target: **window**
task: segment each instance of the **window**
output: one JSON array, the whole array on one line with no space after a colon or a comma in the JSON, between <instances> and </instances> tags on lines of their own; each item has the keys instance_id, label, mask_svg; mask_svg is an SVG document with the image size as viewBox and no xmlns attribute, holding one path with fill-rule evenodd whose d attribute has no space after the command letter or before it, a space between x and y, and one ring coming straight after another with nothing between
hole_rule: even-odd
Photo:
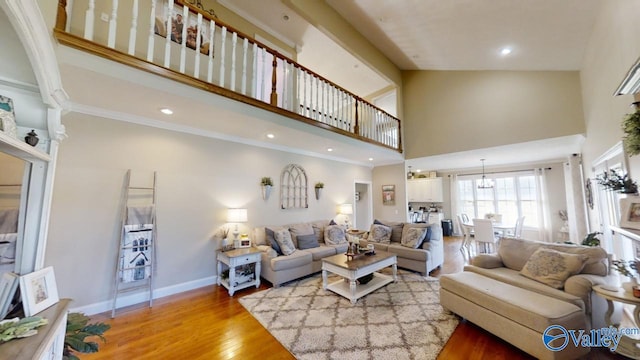
<instances>
[{"instance_id":1,"label":"window","mask_svg":"<svg viewBox=\"0 0 640 360\"><path fill-rule=\"evenodd\" d=\"M478 188L482 180L480 176L459 176L457 184L458 192L458 208L461 213L465 213L474 218L484 218L488 213L502 214L502 223L515 223L519 216L524 216L528 225L538 226L538 194L536 186L536 180L532 170L510 174L495 174L486 176L494 183L494 187L485 189Z\"/></svg>"}]
</instances>

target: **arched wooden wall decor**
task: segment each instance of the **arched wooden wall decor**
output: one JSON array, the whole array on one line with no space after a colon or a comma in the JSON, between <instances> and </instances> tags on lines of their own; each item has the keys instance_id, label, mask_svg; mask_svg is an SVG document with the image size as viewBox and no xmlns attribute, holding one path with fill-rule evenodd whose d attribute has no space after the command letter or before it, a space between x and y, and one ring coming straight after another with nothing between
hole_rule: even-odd
<instances>
[{"instance_id":1,"label":"arched wooden wall decor","mask_svg":"<svg viewBox=\"0 0 640 360\"><path fill-rule=\"evenodd\" d=\"M281 192L280 201L282 209L297 208L308 208L308 182L306 172L301 166L294 164L288 164L283 170L281 174L280 185L281 183Z\"/></svg>"}]
</instances>

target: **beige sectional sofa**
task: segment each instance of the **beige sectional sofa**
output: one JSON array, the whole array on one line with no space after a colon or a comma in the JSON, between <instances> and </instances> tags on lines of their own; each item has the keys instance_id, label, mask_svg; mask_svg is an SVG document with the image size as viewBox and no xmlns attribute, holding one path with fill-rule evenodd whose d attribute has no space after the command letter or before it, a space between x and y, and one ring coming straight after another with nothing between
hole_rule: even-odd
<instances>
[{"instance_id":1,"label":"beige sectional sofa","mask_svg":"<svg viewBox=\"0 0 640 360\"><path fill-rule=\"evenodd\" d=\"M349 243L332 244L325 236L325 230L330 224L329 220L316 221L279 226L266 226L254 228L252 234L253 243L262 251L261 270L261 276L275 287L287 282L321 271L322 265L322 258L341 253L346 253ZM443 263L443 255L442 232L440 226L435 225L431 226L431 239L424 242L420 248L416 249L408 248L400 244L404 223L397 223L395 228L398 233L394 234L397 241L393 241L389 244L375 244L376 249L397 253L398 266L426 274ZM288 229L296 249L289 255L280 255L273 249L268 238L267 230L276 231ZM297 239L309 236L311 228L319 246L301 249L303 243ZM361 246L366 246L367 240L361 240Z\"/></svg>"},{"instance_id":2,"label":"beige sectional sofa","mask_svg":"<svg viewBox=\"0 0 640 360\"><path fill-rule=\"evenodd\" d=\"M589 347L574 346L572 342L559 352L546 349L541 336L550 325L559 325L569 329L588 329L605 327L604 318L607 307L606 301L592 291L593 285L616 283L615 275L610 274L609 257L605 250L599 247L592 247L531 241L519 239L503 238L500 242L497 254L483 254L473 258L470 265L465 267L463 272L441 276L440 301L443 307L482 327L535 357L543 359L571 359L580 357L589 352Z\"/></svg>"}]
</instances>

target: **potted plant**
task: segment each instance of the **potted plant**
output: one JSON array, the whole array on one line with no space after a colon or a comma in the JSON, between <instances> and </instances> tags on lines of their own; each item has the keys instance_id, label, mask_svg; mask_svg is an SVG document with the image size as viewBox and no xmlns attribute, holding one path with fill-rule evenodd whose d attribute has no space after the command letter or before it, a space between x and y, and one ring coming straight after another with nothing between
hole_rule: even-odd
<instances>
[{"instance_id":1,"label":"potted plant","mask_svg":"<svg viewBox=\"0 0 640 360\"><path fill-rule=\"evenodd\" d=\"M319 200L322 190L324 187L324 183L320 182L317 182L315 185L315 195L317 200Z\"/></svg>"},{"instance_id":2,"label":"potted plant","mask_svg":"<svg viewBox=\"0 0 640 360\"><path fill-rule=\"evenodd\" d=\"M261 179L262 193L262 198L267 201L270 196L271 191L273 184L273 180L269 177L262 177Z\"/></svg>"},{"instance_id":3,"label":"potted plant","mask_svg":"<svg viewBox=\"0 0 640 360\"><path fill-rule=\"evenodd\" d=\"M104 343L106 340L103 336L104 332L110 329L111 325L103 323L95 323L89 324L89 317L81 313L72 313L68 313L66 333L64 342L63 359L80 360L73 352L88 353L93 353L98 352L99 348L98 343L90 341L86 341L86 338L96 336L100 338Z\"/></svg>"},{"instance_id":4,"label":"potted plant","mask_svg":"<svg viewBox=\"0 0 640 360\"><path fill-rule=\"evenodd\" d=\"M628 261L622 260L613 260L612 263L613 268L622 275L627 277L631 280L621 284L625 291L629 292L633 292L633 287L638 286L638 282L635 275L638 274L638 270L640 267L637 262L632 260Z\"/></svg>"},{"instance_id":5,"label":"potted plant","mask_svg":"<svg viewBox=\"0 0 640 360\"><path fill-rule=\"evenodd\" d=\"M624 147L627 153L631 156L635 155L640 154L640 109L630 114L626 114L622 122L622 129L625 134L623 138ZM639 103L635 102L634 104L638 108Z\"/></svg>"},{"instance_id":6,"label":"potted plant","mask_svg":"<svg viewBox=\"0 0 640 360\"><path fill-rule=\"evenodd\" d=\"M600 245L600 241L598 237L598 235L602 235L602 232L593 232L586 235L581 244L585 246L588 246L595 247Z\"/></svg>"},{"instance_id":7,"label":"potted plant","mask_svg":"<svg viewBox=\"0 0 640 360\"><path fill-rule=\"evenodd\" d=\"M620 175L616 170L612 169L595 178L597 182L606 189L625 194L637 194L638 188L636 182L631 179L627 174Z\"/></svg>"}]
</instances>

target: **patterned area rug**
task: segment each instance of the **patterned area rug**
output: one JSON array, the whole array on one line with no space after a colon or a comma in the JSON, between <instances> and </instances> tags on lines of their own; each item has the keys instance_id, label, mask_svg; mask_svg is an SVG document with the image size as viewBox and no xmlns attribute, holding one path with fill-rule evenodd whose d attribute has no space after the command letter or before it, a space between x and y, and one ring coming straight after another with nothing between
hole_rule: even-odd
<instances>
[{"instance_id":1,"label":"patterned area rug","mask_svg":"<svg viewBox=\"0 0 640 360\"><path fill-rule=\"evenodd\" d=\"M348 300L330 291L322 290L322 280L320 274L288 283L278 288L273 288L241 297L240 302L271 334L299 359L435 359L458 324L457 318L439 305L439 282L426 279L418 274L399 270L397 283L391 283L362 298L354 306ZM337 280L338 276L329 276L329 282Z\"/></svg>"}]
</instances>

